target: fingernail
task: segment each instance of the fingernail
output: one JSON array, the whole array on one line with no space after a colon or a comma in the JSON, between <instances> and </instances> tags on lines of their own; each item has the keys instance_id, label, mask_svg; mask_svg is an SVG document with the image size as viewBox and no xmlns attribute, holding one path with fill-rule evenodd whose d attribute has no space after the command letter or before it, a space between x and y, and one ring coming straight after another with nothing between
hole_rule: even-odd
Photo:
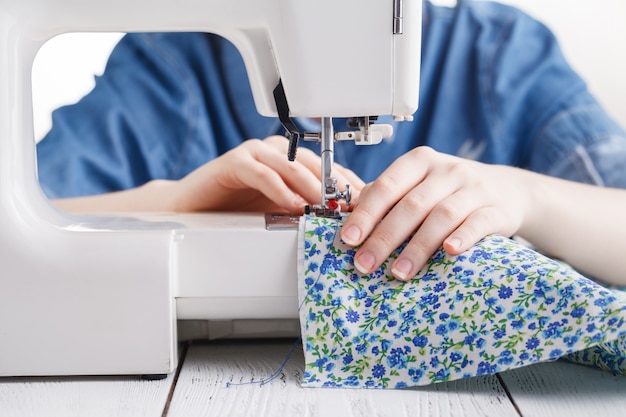
<instances>
[{"instance_id":1,"label":"fingernail","mask_svg":"<svg viewBox=\"0 0 626 417\"><path fill-rule=\"evenodd\" d=\"M370 251L365 251L360 253L355 257L354 262L355 266L361 273L366 274L374 267L375 261L375 257Z\"/></svg>"},{"instance_id":2,"label":"fingernail","mask_svg":"<svg viewBox=\"0 0 626 417\"><path fill-rule=\"evenodd\" d=\"M358 244L361 236L361 232L359 228L353 224L342 230L341 236L345 243L350 245L354 245ZM373 260L372 263L373 265Z\"/></svg>"},{"instance_id":3,"label":"fingernail","mask_svg":"<svg viewBox=\"0 0 626 417\"><path fill-rule=\"evenodd\" d=\"M452 250L456 251L460 248L462 243L460 239L455 237L448 239L444 242L444 243L448 250Z\"/></svg>"},{"instance_id":4,"label":"fingernail","mask_svg":"<svg viewBox=\"0 0 626 417\"><path fill-rule=\"evenodd\" d=\"M397 261L394 265L391 270L392 274L397 278L403 281L407 280L412 269L413 265L411 261L405 258L404 258Z\"/></svg>"}]
</instances>

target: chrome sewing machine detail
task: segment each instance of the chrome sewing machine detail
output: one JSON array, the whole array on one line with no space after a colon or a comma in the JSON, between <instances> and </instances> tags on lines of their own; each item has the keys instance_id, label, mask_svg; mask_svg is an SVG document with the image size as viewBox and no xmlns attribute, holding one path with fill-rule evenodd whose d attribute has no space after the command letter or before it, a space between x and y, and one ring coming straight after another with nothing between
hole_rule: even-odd
<instances>
[{"instance_id":1,"label":"chrome sewing machine detail","mask_svg":"<svg viewBox=\"0 0 626 417\"><path fill-rule=\"evenodd\" d=\"M299 132L296 126L290 118L288 105L283 90L282 83L279 83L274 92L279 118L286 131L286 135L289 140L288 158L291 162L295 160L299 140L312 141L320 143L321 173L321 203L305 207L305 213L323 217L338 217L341 213L341 200L348 208L351 202L351 189L348 183L343 191L337 189L337 180L332 175L334 160L334 141L352 140L358 145L373 145L378 144L384 139L391 137L393 130L392 126L387 124L373 124L379 116L352 117L347 120L347 127L353 129L345 132L334 132L332 117L321 117L321 132Z\"/></svg>"},{"instance_id":2,"label":"chrome sewing machine detail","mask_svg":"<svg viewBox=\"0 0 626 417\"><path fill-rule=\"evenodd\" d=\"M346 183L345 190L341 191L337 188L337 180L332 175L334 159L334 141L352 140L359 145L374 145L391 136L393 132L392 126L385 124L372 124L378 117L360 117L348 119L348 127L359 129L342 132L334 132L332 118L326 117L321 119L321 133L306 133L302 136L304 140L316 141L320 143L321 171L322 184L321 191L321 204L305 208L306 212L325 217L338 217L341 213L341 201L345 202L347 208L351 202L351 192L350 185Z\"/></svg>"}]
</instances>

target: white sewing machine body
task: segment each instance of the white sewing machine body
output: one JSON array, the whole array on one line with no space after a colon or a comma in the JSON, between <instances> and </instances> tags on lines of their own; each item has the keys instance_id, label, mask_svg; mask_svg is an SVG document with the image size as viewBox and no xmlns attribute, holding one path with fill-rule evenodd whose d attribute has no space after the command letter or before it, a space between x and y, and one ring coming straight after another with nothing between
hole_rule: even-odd
<instances>
[{"instance_id":1,"label":"white sewing machine body","mask_svg":"<svg viewBox=\"0 0 626 417\"><path fill-rule=\"evenodd\" d=\"M317 117L340 117L393 114L402 118L411 117L417 105L421 20L421 0L318 0L312 3L295 0L120 0L98 1L76 0L4 0L0 8L0 200L0 376L35 375L160 374L171 372L177 364L176 324L178 319L268 319L297 317L296 229L267 231L263 215L215 214L167 214L111 216L70 216L55 209L41 192L37 179L31 103L31 66L38 48L52 36L72 31L198 31L218 33L235 43L245 59L258 112L270 116L277 114L271 90L282 80L292 116ZM403 35L393 35L394 5L402 7L404 20ZM354 53L354 61L344 62L346 48Z\"/></svg>"}]
</instances>

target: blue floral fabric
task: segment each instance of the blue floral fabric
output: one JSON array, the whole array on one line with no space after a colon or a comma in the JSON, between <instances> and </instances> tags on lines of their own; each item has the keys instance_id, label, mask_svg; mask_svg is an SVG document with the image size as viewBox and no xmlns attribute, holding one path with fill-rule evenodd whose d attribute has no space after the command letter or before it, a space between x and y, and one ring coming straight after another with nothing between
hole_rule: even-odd
<instances>
[{"instance_id":1,"label":"blue floral fabric","mask_svg":"<svg viewBox=\"0 0 626 417\"><path fill-rule=\"evenodd\" d=\"M305 358L305 371L301 385L309 387L392 388L422 385L499 372L539 362L564 358L619 373L626 373L626 292L606 288L584 277L572 269L546 257L512 240L496 235L487 236L468 251L458 256L449 256L442 250L437 251L413 281L405 282L394 279L388 269L401 247L376 271L368 276L360 275L353 265L355 250L342 242L337 234L343 220L304 216L300 223L299 277L300 319Z\"/></svg>"}]
</instances>

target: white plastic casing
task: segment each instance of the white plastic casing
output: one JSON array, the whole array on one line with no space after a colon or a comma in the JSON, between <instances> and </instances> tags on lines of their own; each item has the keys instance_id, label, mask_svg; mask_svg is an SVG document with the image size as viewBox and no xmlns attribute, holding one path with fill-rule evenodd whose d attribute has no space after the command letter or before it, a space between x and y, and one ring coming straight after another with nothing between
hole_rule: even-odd
<instances>
[{"instance_id":1,"label":"white plastic casing","mask_svg":"<svg viewBox=\"0 0 626 417\"><path fill-rule=\"evenodd\" d=\"M3 0L0 6L0 341L0 375L150 374L171 372L176 366L176 340L177 298L181 317L216 319L253 316L248 318L295 317L295 234L291 232L268 232L245 216L243 227L200 225L174 217L71 216L58 212L43 195L38 185L33 133L30 73L34 56L43 42L60 33L86 31L202 31L218 33L233 42L243 54L259 113L275 115L272 91L281 77L293 116L412 115L417 105L421 19L421 0L404 0L404 35L392 35L392 0L98 0ZM244 252L237 244L242 240L263 250ZM252 264L264 270L256 276L248 276ZM237 216L225 216L236 223Z\"/></svg>"}]
</instances>

